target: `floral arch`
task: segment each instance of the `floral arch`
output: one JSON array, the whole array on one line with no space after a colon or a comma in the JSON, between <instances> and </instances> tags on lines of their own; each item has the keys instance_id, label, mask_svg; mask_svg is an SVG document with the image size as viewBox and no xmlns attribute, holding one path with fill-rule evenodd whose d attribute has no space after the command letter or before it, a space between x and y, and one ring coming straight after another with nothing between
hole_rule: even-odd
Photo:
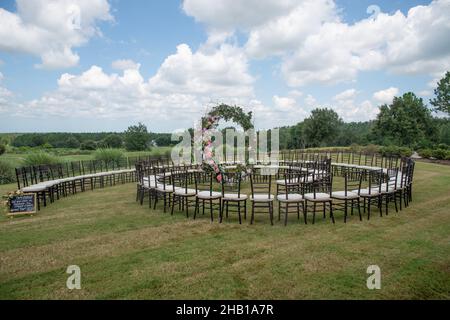
<instances>
[{"instance_id":1,"label":"floral arch","mask_svg":"<svg viewBox=\"0 0 450 320\"><path fill-rule=\"evenodd\" d=\"M246 113L240 106L232 106L224 104L220 104L213 108L207 115L202 118L202 140L203 168L208 171L212 171L216 174L216 178L218 182L222 181L223 168L219 162L215 158L215 154L213 148L212 136L206 133L210 130L217 129L220 120L230 121L231 120L241 126L245 131L253 128L252 119L252 111Z\"/></svg>"}]
</instances>

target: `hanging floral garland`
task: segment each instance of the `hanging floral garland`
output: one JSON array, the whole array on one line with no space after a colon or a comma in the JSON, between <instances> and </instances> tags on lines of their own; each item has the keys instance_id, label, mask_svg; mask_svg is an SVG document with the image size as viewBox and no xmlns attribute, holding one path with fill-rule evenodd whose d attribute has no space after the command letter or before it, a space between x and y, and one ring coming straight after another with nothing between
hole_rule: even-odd
<instances>
[{"instance_id":1,"label":"hanging floral garland","mask_svg":"<svg viewBox=\"0 0 450 320\"><path fill-rule=\"evenodd\" d=\"M223 177L224 170L222 166L215 158L215 151L213 147L212 135L212 131L217 128L220 118L219 116L208 115L203 122L202 135L203 166L202 167L204 171L209 172L213 171L216 175L216 179L219 183L222 181Z\"/></svg>"},{"instance_id":2,"label":"hanging floral garland","mask_svg":"<svg viewBox=\"0 0 450 320\"><path fill-rule=\"evenodd\" d=\"M216 176L216 180L220 183L223 179L223 175L225 171L223 167L215 158L215 151L213 147L212 134L215 129L217 129L219 122L222 118L227 121L232 120L242 126L243 130L248 130L254 127L251 121L252 116L252 112L245 113L241 107L222 104L213 108L206 116L202 118L202 144L203 162L202 167L205 172L214 172ZM236 169L244 173L247 173L246 165L238 164Z\"/></svg>"}]
</instances>

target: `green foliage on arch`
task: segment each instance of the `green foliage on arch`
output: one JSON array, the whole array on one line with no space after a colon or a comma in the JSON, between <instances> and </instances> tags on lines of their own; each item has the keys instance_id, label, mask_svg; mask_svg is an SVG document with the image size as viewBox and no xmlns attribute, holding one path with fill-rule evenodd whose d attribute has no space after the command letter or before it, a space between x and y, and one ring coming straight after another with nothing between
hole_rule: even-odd
<instances>
[{"instance_id":1,"label":"green foliage on arch","mask_svg":"<svg viewBox=\"0 0 450 320\"><path fill-rule=\"evenodd\" d=\"M217 124L222 118L226 121L232 120L234 122L240 125L244 130L248 130L253 128L252 119L252 113L251 111L247 113L239 106L232 106L224 104L221 104L216 106L209 112L207 116L202 119L203 128L208 128L213 123Z\"/></svg>"}]
</instances>

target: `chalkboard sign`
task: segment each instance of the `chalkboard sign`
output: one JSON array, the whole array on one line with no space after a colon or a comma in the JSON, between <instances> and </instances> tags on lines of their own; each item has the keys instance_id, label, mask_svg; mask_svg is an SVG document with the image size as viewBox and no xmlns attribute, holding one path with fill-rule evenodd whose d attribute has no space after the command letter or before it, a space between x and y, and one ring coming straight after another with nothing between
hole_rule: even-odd
<instances>
[{"instance_id":1,"label":"chalkboard sign","mask_svg":"<svg viewBox=\"0 0 450 320\"><path fill-rule=\"evenodd\" d=\"M32 214L36 213L36 194L33 194L29 193L31 194L26 194L16 195L10 198L9 203L10 203L10 207L9 214L7 215L13 216L11 215L28 214Z\"/></svg>"}]
</instances>

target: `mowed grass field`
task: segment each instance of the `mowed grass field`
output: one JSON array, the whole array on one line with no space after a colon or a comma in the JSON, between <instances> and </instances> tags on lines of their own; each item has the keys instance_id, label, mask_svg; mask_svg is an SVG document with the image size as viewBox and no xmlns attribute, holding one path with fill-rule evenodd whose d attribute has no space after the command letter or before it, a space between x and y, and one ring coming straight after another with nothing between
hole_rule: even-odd
<instances>
[{"instance_id":1,"label":"mowed grass field","mask_svg":"<svg viewBox=\"0 0 450 320\"><path fill-rule=\"evenodd\" d=\"M249 224L249 219L239 226L236 215L221 223L210 223L208 214L195 220L187 219L183 213L164 214L161 209L152 210L135 202L135 184L129 184L90 191L60 200L32 217L8 219L3 213L0 218L0 299L317 299L450 299L450 167L425 163L416 163L413 201L409 207L398 213L391 207L389 216L379 217L374 209L370 222L365 218L361 223L356 214L344 225L342 212L335 212L336 224L319 218L315 225L305 225L292 214L286 228L281 221L270 227L268 214L257 214L254 226ZM68 291L66 268L70 265L78 265L81 269L81 290ZM368 265L378 265L381 269L381 290L368 290L366 285ZM15 186L2 186L1 194Z\"/></svg>"}]
</instances>

